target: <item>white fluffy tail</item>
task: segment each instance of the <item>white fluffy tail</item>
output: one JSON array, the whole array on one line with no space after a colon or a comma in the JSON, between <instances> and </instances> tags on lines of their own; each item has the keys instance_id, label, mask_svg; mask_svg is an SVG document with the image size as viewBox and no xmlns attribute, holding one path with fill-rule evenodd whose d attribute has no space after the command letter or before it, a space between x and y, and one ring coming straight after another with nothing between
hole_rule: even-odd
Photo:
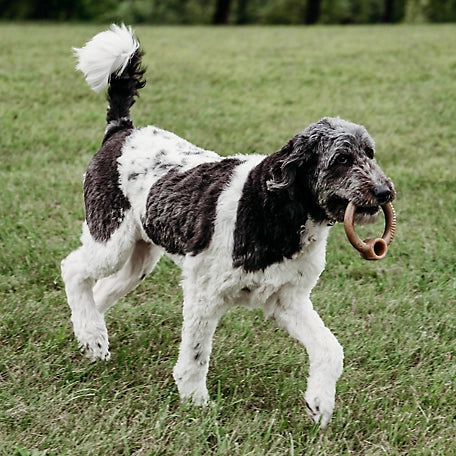
<instances>
[{"instance_id":1,"label":"white fluffy tail","mask_svg":"<svg viewBox=\"0 0 456 456\"><path fill-rule=\"evenodd\" d=\"M123 73L133 55L139 49L139 43L135 37L131 28L124 25L119 26L112 24L109 30L100 33L95 36L81 48L73 48L75 54L78 60L76 69L81 71L85 76L87 83L95 92L99 92L106 88L109 83L111 75L119 75Z\"/></svg>"}]
</instances>

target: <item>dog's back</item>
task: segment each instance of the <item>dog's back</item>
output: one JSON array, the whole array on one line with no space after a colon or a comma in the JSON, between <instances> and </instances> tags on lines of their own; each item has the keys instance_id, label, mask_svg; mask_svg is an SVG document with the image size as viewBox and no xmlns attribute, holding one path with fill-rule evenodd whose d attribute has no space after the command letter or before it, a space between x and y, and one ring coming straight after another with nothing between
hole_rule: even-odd
<instances>
[{"instance_id":1,"label":"dog's back","mask_svg":"<svg viewBox=\"0 0 456 456\"><path fill-rule=\"evenodd\" d=\"M138 129L134 128L130 115L130 110L140 89L145 85L144 74L145 70L142 65L143 52L130 27L113 25L110 29L97 35L82 48L74 49L78 62L76 68L84 73L87 83L96 93L107 87L108 104L105 134L102 145L91 161L85 174L84 189L86 216L86 221L91 234L97 241L107 241L115 230L120 226L127 210L133 209L140 226L147 216L146 205L150 208L164 199L159 192L151 196L149 191L159 179L171 172L182 173L204 163L222 161L218 154L198 147L172 133L153 126ZM160 237L149 223L145 230L154 238ZM188 188L184 194L192 190ZM186 184L190 183L187 176ZM185 217L179 221L184 222Z\"/></svg>"}]
</instances>

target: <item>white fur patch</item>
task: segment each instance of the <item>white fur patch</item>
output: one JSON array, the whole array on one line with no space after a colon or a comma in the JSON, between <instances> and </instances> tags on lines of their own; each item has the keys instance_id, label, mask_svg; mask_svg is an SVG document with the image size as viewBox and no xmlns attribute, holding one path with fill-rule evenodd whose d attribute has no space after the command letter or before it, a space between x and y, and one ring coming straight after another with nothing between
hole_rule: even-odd
<instances>
[{"instance_id":1,"label":"white fur patch","mask_svg":"<svg viewBox=\"0 0 456 456\"><path fill-rule=\"evenodd\" d=\"M113 24L109 30L100 33L95 36L81 48L72 48L78 60L76 69L81 71L85 76L87 83L95 92L99 92L107 87L111 74L121 74L126 67L131 57L139 47L139 44L135 37L130 27L124 25L118 26Z\"/></svg>"},{"instance_id":2,"label":"white fur patch","mask_svg":"<svg viewBox=\"0 0 456 456\"><path fill-rule=\"evenodd\" d=\"M162 177L171 169L183 172L205 162L214 162L222 159L218 154L198 147L172 133L153 126L137 129L127 138L122 149L122 154L118 159L118 167L121 188L124 194L131 203L133 211L137 218L139 225L141 225L141 219L144 215L149 190L156 181Z\"/></svg>"}]
</instances>

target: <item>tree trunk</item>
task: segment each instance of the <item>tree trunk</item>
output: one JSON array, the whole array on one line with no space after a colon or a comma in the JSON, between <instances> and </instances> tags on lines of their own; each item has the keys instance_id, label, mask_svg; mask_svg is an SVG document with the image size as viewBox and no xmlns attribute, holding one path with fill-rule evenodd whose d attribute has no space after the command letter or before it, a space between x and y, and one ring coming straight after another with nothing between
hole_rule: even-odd
<instances>
[{"instance_id":1,"label":"tree trunk","mask_svg":"<svg viewBox=\"0 0 456 456\"><path fill-rule=\"evenodd\" d=\"M231 4L231 0L217 0L215 12L213 18L213 23L219 25L227 24L228 22L230 11Z\"/></svg>"},{"instance_id":2,"label":"tree trunk","mask_svg":"<svg viewBox=\"0 0 456 456\"><path fill-rule=\"evenodd\" d=\"M249 22L249 19L247 11L247 6L248 0L238 0L238 4L236 18L236 24L245 24Z\"/></svg>"},{"instance_id":3,"label":"tree trunk","mask_svg":"<svg viewBox=\"0 0 456 456\"><path fill-rule=\"evenodd\" d=\"M319 0L307 0L307 5L305 15L305 24L311 25L317 23L319 19L320 15L320 11L321 1Z\"/></svg>"},{"instance_id":4,"label":"tree trunk","mask_svg":"<svg viewBox=\"0 0 456 456\"><path fill-rule=\"evenodd\" d=\"M394 0L384 0L383 7L383 11L381 21L384 23L392 23L393 21L393 14Z\"/></svg>"}]
</instances>

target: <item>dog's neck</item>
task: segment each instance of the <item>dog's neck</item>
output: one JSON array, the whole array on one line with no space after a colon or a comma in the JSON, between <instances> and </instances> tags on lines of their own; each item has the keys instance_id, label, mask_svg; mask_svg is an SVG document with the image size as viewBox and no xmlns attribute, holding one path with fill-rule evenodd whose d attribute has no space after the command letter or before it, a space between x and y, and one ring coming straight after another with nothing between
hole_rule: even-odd
<instances>
[{"instance_id":1,"label":"dog's neck","mask_svg":"<svg viewBox=\"0 0 456 456\"><path fill-rule=\"evenodd\" d=\"M305 238L306 223L309 219L318 224L328 225L320 209L311 203L312 195L306 195L305 185L295 186L292 193L287 189L271 191L266 183L272 178L273 168L276 164L277 158L274 154L265 159L252 169L245 183L239 203L234 234L233 266L242 267L247 271L252 271L262 270L274 263L282 262L285 258L291 258L303 248L302 239Z\"/></svg>"}]
</instances>

